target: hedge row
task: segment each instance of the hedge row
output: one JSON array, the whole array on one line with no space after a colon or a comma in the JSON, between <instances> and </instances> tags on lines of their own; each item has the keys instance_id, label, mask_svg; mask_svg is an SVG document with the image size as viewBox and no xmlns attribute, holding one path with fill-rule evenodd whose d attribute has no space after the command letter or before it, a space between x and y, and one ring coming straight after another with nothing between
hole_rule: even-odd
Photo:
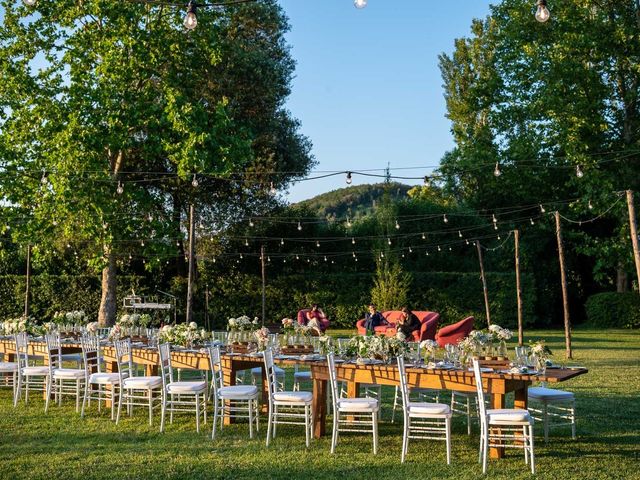
<instances>
[{"instance_id":1,"label":"hedge row","mask_svg":"<svg viewBox=\"0 0 640 480\"><path fill-rule=\"evenodd\" d=\"M268 279L266 291L267 305L267 321L276 322L285 317L293 317L299 309L315 303L320 303L335 327L350 328L364 315L373 282L372 274L312 274L284 276ZM413 309L439 311L442 324L452 323L468 315L476 316L478 326L486 325L482 287L478 273L429 272L412 274L413 282L408 298ZM57 311L84 309L92 319L96 317L100 299L100 278L96 276L61 276L37 275L32 277L32 315L40 319L48 319ZM209 282L209 318L211 328L224 328L229 317L242 315L261 316L261 280L258 276L237 274L233 276L221 276ZM487 276L492 322L507 327L515 328L517 320L515 278L513 274L488 272ZM25 280L23 276L0 276L0 319L20 315L23 310ZM536 296L532 275L523 275L523 300L525 326L536 322L534 311ZM143 277L118 276L118 304L122 305L122 298L133 290L141 294L151 290ZM169 290L178 297L178 318L184 318L184 299L186 295L186 281L176 278ZM202 284L195 294L195 320L204 325L204 289Z\"/></svg>"},{"instance_id":2,"label":"hedge row","mask_svg":"<svg viewBox=\"0 0 640 480\"><path fill-rule=\"evenodd\" d=\"M606 292L593 295L587 301L585 307L587 316L587 320L590 325L601 327L636 328L640 328L640 295L636 292L626 292L622 293L610 292Z\"/></svg>"}]
</instances>

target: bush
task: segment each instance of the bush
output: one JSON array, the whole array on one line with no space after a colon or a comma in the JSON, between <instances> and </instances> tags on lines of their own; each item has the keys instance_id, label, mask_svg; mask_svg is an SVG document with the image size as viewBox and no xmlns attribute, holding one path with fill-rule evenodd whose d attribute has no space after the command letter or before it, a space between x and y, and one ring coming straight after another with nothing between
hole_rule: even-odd
<instances>
[{"instance_id":1,"label":"bush","mask_svg":"<svg viewBox=\"0 0 640 480\"><path fill-rule=\"evenodd\" d=\"M633 292L606 292L593 295L588 298L585 307L587 316L587 320L590 325L601 327L636 328L640 328L640 294Z\"/></svg>"}]
</instances>

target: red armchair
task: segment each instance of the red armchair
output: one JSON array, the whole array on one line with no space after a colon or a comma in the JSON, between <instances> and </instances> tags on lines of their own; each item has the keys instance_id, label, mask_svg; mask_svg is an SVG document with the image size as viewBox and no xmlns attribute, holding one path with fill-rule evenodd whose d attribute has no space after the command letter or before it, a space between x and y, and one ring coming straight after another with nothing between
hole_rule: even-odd
<instances>
[{"instance_id":1,"label":"red armchair","mask_svg":"<svg viewBox=\"0 0 640 480\"><path fill-rule=\"evenodd\" d=\"M298 312L297 316L297 320L298 324L303 325L307 325L308 321L306 315L311 309L303 309ZM330 324L329 320L325 317L318 319L318 323L322 332L326 331Z\"/></svg>"},{"instance_id":2,"label":"red armchair","mask_svg":"<svg viewBox=\"0 0 640 480\"><path fill-rule=\"evenodd\" d=\"M421 341L427 339L434 339L439 319L439 314L435 312L425 311L412 311L422 324L421 328L413 333L413 341ZM397 332L396 326L400 317L402 316L402 312L398 311L386 311L381 314L390 324L375 327L375 335L395 336ZM364 319L360 319L356 324L358 333L362 335L366 335L366 330L364 326Z\"/></svg>"},{"instance_id":3,"label":"red armchair","mask_svg":"<svg viewBox=\"0 0 640 480\"><path fill-rule=\"evenodd\" d=\"M468 336L473 329L474 323L474 317L470 316L458 322L441 328L437 333L435 339L438 343L440 347L444 348L446 344L457 344L459 340L463 339Z\"/></svg>"}]
</instances>

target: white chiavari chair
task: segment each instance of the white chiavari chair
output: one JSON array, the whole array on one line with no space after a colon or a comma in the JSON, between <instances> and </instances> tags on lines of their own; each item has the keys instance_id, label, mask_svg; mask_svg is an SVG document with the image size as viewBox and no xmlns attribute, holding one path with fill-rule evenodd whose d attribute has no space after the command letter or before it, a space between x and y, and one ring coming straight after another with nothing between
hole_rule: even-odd
<instances>
[{"instance_id":1,"label":"white chiavari chair","mask_svg":"<svg viewBox=\"0 0 640 480\"><path fill-rule=\"evenodd\" d=\"M526 409L486 409L485 404L482 380L479 361L473 358L473 368L477 391L481 430L480 443L480 458L482 462L483 473L486 473L489 448L516 448L523 449L526 464L530 464L531 472L535 474L534 444L533 429L534 420Z\"/></svg>"},{"instance_id":2,"label":"white chiavari chair","mask_svg":"<svg viewBox=\"0 0 640 480\"><path fill-rule=\"evenodd\" d=\"M576 428L575 395L571 392L549 388L544 383L538 387L530 387L528 390L528 408L534 419L543 422L544 441L548 443L549 432L550 428L571 425L572 439L576 439Z\"/></svg>"},{"instance_id":3,"label":"white chiavari chair","mask_svg":"<svg viewBox=\"0 0 640 480\"><path fill-rule=\"evenodd\" d=\"M171 361L170 344L166 343L158 346L159 353L161 372L163 390L162 395L162 407L160 431L164 432L165 416L167 409L170 413L170 422L173 423L173 413L177 411L181 412L188 411L195 411L196 417L196 430L199 434L200 428L200 417L201 413L206 424L207 406L207 385L206 381L173 381L173 370Z\"/></svg>"},{"instance_id":4,"label":"white chiavari chair","mask_svg":"<svg viewBox=\"0 0 640 480\"><path fill-rule=\"evenodd\" d=\"M269 403L268 412L268 424L266 444L269 447L270 439L276 437L276 428L277 424L285 424L304 425L305 429L306 446L309 447L311 438L313 425L312 412L311 408L313 397L311 392L291 391L278 391L278 381L273 358L273 351L268 347L264 352L264 359L266 374L268 385L268 399Z\"/></svg>"},{"instance_id":5,"label":"white chiavari chair","mask_svg":"<svg viewBox=\"0 0 640 480\"><path fill-rule=\"evenodd\" d=\"M340 432L372 433L373 439L373 453L377 455L378 445L378 419L379 403L377 399L373 398L341 398L338 391L338 384L334 357L334 353L329 353L327 357L329 380L331 390L333 407L333 426L331 446L331 454L335 453L335 449L337 445Z\"/></svg>"},{"instance_id":6,"label":"white chiavari chair","mask_svg":"<svg viewBox=\"0 0 640 480\"><path fill-rule=\"evenodd\" d=\"M21 397L23 388L25 392L25 404L28 403L30 389L40 389L46 392L47 388L49 373L49 368L46 366L29 366L29 361L30 357L29 352L28 338L26 332L22 332L15 335L16 347L16 358L18 366L18 382L15 393L14 400L14 408Z\"/></svg>"},{"instance_id":7,"label":"white chiavari chair","mask_svg":"<svg viewBox=\"0 0 640 480\"><path fill-rule=\"evenodd\" d=\"M441 403L421 402L412 402L409 398L409 390L403 357L399 356L397 362L399 373L401 394L404 418L403 438L401 458L401 462L404 463L408 448L409 439L423 439L445 441L446 447L447 464L451 464L451 423L452 413L449 406Z\"/></svg>"},{"instance_id":8,"label":"white chiavari chair","mask_svg":"<svg viewBox=\"0 0 640 480\"><path fill-rule=\"evenodd\" d=\"M13 397L15 398L18 381L18 362L0 361L0 388L12 388Z\"/></svg>"},{"instance_id":9,"label":"white chiavari chair","mask_svg":"<svg viewBox=\"0 0 640 480\"><path fill-rule=\"evenodd\" d=\"M116 418L116 424L118 424L120 418L122 405L125 405L130 416L132 415L134 406L148 406L149 426L153 424L153 410L162 406L162 387L163 385L161 376L134 376L134 370L130 339L114 342L115 346L118 368L118 372L120 375L119 383L121 386L118 398L118 408Z\"/></svg>"},{"instance_id":10,"label":"white chiavari chair","mask_svg":"<svg viewBox=\"0 0 640 480\"><path fill-rule=\"evenodd\" d=\"M209 355L212 380L210 394L212 398L214 415L212 433L211 438L215 439L218 418L220 421L220 430L222 431L224 421L226 416L235 418L247 418L249 423L249 437L253 438L254 421L256 431L259 431L258 388L254 385L242 385L224 386L224 382L222 370L220 350L219 346L209 346Z\"/></svg>"},{"instance_id":11,"label":"white chiavari chair","mask_svg":"<svg viewBox=\"0 0 640 480\"><path fill-rule=\"evenodd\" d=\"M101 410L102 402L111 402L111 420L115 420L115 409L120 393L120 381L122 374L119 372L101 372L102 360L99 337L95 336L83 335L81 340L86 379L81 412L81 417L84 417L85 407L90 406L91 400L96 400L99 413ZM125 370L124 374L126 379L127 374Z\"/></svg>"},{"instance_id":12,"label":"white chiavari chair","mask_svg":"<svg viewBox=\"0 0 640 480\"><path fill-rule=\"evenodd\" d=\"M62 351L60 338L59 334L46 334L45 339L47 347L48 364L49 374L47 378L47 389L45 403L45 413L47 412L51 395L53 395L60 406L63 396L71 396L76 398L76 412L80 413L80 399L86 382L85 369L81 368L72 369L63 367L62 360Z\"/></svg>"}]
</instances>

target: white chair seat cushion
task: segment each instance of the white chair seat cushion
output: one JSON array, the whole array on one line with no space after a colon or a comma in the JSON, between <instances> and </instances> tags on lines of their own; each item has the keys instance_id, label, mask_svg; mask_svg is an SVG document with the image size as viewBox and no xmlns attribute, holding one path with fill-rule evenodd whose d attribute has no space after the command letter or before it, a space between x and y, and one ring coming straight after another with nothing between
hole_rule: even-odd
<instances>
[{"instance_id":1,"label":"white chair seat cushion","mask_svg":"<svg viewBox=\"0 0 640 480\"><path fill-rule=\"evenodd\" d=\"M378 400L373 398L342 398L337 400L338 410L345 412L369 412L373 413L378 411Z\"/></svg>"},{"instance_id":2,"label":"white chair seat cushion","mask_svg":"<svg viewBox=\"0 0 640 480\"><path fill-rule=\"evenodd\" d=\"M28 376L39 376L48 375L49 373L49 368L46 366L33 366L29 367L26 367L22 369L23 375Z\"/></svg>"},{"instance_id":3,"label":"white chair seat cushion","mask_svg":"<svg viewBox=\"0 0 640 480\"><path fill-rule=\"evenodd\" d=\"M489 423L497 422L516 423L526 423L531 421L530 413L526 410L516 409L488 409L486 412L488 417Z\"/></svg>"},{"instance_id":4,"label":"white chair seat cushion","mask_svg":"<svg viewBox=\"0 0 640 480\"><path fill-rule=\"evenodd\" d=\"M426 415L447 415L451 414L451 410L449 405L439 403L419 402L409 402L408 406L409 414Z\"/></svg>"},{"instance_id":5,"label":"white chair seat cushion","mask_svg":"<svg viewBox=\"0 0 640 480\"><path fill-rule=\"evenodd\" d=\"M179 381L167 384L167 391L169 394L192 393L201 393L205 391L207 387L205 381Z\"/></svg>"},{"instance_id":6,"label":"white chair seat cushion","mask_svg":"<svg viewBox=\"0 0 640 480\"><path fill-rule=\"evenodd\" d=\"M85 377L85 369L75 369L59 368L53 371L53 377L56 379L80 379Z\"/></svg>"},{"instance_id":7,"label":"white chair seat cushion","mask_svg":"<svg viewBox=\"0 0 640 480\"><path fill-rule=\"evenodd\" d=\"M294 373L294 379L301 380L311 380L311 372L309 371L300 371Z\"/></svg>"},{"instance_id":8,"label":"white chair seat cushion","mask_svg":"<svg viewBox=\"0 0 640 480\"><path fill-rule=\"evenodd\" d=\"M253 376L261 377L262 375L262 368L260 367L256 367L251 369L251 372ZM284 377L285 375L285 370L279 367L275 366L274 369L276 373L276 376L280 377Z\"/></svg>"},{"instance_id":9,"label":"white chair seat cushion","mask_svg":"<svg viewBox=\"0 0 640 480\"><path fill-rule=\"evenodd\" d=\"M17 363L7 362L0 362L0 372L4 373L9 372L13 372L17 371L18 367Z\"/></svg>"},{"instance_id":10,"label":"white chair seat cushion","mask_svg":"<svg viewBox=\"0 0 640 480\"><path fill-rule=\"evenodd\" d=\"M222 398L234 400L233 399L241 400L244 399L248 399L256 397L258 393L258 387L251 385L235 385L233 386L226 386L218 389L218 396Z\"/></svg>"},{"instance_id":11,"label":"white chair seat cushion","mask_svg":"<svg viewBox=\"0 0 640 480\"><path fill-rule=\"evenodd\" d=\"M553 389L542 387L533 387L528 389L528 395L530 399L533 399L545 401L569 401L574 399L574 394L571 392Z\"/></svg>"},{"instance_id":12,"label":"white chair seat cushion","mask_svg":"<svg viewBox=\"0 0 640 480\"><path fill-rule=\"evenodd\" d=\"M123 385L124 388L133 389L151 389L156 388L162 385L162 381L161 377L157 376L143 376L139 377L131 377L124 380Z\"/></svg>"},{"instance_id":13,"label":"white chair seat cushion","mask_svg":"<svg viewBox=\"0 0 640 480\"><path fill-rule=\"evenodd\" d=\"M295 392L291 391L286 391L282 392L275 392L272 399L276 402L287 403L285 402L298 403L310 403L313 398L312 392L308 392L298 391Z\"/></svg>"},{"instance_id":14,"label":"white chair seat cushion","mask_svg":"<svg viewBox=\"0 0 640 480\"><path fill-rule=\"evenodd\" d=\"M94 373L90 375L89 379L89 383L96 384L119 384L119 373L100 373Z\"/></svg>"}]
</instances>

